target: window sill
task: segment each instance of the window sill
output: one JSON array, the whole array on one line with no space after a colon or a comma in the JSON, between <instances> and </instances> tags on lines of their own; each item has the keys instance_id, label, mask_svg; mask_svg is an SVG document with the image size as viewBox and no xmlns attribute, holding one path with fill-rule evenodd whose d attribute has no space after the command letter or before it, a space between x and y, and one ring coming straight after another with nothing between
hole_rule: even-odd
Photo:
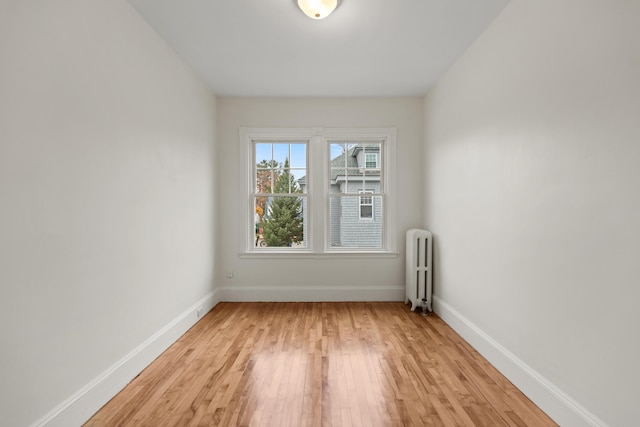
<instances>
[{"instance_id":1,"label":"window sill","mask_svg":"<svg viewBox=\"0 0 640 427\"><path fill-rule=\"evenodd\" d=\"M362 258L398 258L399 252L379 251L354 251L333 251L320 253L307 251L287 251L243 252L238 254L239 258L244 259L329 259Z\"/></svg>"}]
</instances>

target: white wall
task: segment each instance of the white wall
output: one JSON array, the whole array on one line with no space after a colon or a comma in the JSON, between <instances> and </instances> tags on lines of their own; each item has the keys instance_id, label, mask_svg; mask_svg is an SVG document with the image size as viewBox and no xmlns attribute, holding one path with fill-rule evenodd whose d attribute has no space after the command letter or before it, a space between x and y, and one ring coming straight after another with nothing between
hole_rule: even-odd
<instances>
[{"instance_id":1,"label":"white wall","mask_svg":"<svg viewBox=\"0 0 640 427\"><path fill-rule=\"evenodd\" d=\"M217 216L219 235L217 242L218 264L216 283L220 285L222 297L228 300L401 300L404 294L404 230L420 225L422 184L421 180L422 134L423 107L421 98L246 98L218 97L219 144L217 170L220 187ZM325 259L246 259L238 257L240 237L240 196L238 181L240 161L238 157L239 127L316 127L397 127L398 245L401 255L393 258ZM233 271L233 279L226 278L226 271Z\"/></svg>"},{"instance_id":2,"label":"white wall","mask_svg":"<svg viewBox=\"0 0 640 427\"><path fill-rule=\"evenodd\" d=\"M124 0L0 1L0 343L0 425L23 426L40 419L212 291L214 186L213 149L215 134L215 97Z\"/></svg>"},{"instance_id":3,"label":"white wall","mask_svg":"<svg viewBox=\"0 0 640 427\"><path fill-rule=\"evenodd\" d=\"M640 1L544 0L534 2L514 0L428 95L425 104L425 224L434 232L437 250L435 291L443 314L469 332L473 327L529 367L558 392L566 393L575 409L585 409L581 419L571 418L539 394L537 403L554 414L563 426L605 423L612 426L637 425L640 415L638 400L640 393L640 324L637 307L640 296L638 265L640 254Z\"/></svg>"}]
</instances>

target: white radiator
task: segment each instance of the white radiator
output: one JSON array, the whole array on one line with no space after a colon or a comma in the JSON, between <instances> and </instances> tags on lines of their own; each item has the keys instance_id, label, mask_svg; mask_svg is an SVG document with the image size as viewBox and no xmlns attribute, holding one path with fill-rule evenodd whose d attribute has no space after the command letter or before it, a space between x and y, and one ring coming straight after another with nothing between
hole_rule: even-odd
<instances>
[{"instance_id":1,"label":"white radiator","mask_svg":"<svg viewBox=\"0 0 640 427\"><path fill-rule=\"evenodd\" d=\"M426 230L418 229L409 229L406 234L406 295L405 304L411 302L411 312L421 306L423 298L426 299L427 309L432 312L432 262L433 240L432 233Z\"/></svg>"}]
</instances>

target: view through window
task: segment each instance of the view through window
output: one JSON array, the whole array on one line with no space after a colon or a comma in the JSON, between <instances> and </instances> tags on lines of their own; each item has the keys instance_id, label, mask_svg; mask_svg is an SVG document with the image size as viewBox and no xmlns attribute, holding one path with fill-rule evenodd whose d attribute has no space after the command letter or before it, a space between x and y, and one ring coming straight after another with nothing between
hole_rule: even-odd
<instances>
[{"instance_id":1,"label":"view through window","mask_svg":"<svg viewBox=\"0 0 640 427\"><path fill-rule=\"evenodd\" d=\"M255 224L255 247L306 247L306 214L307 198L304 187L300 185L300 180L306 176L307 166L307 142L296 143L258 142L254 144L255 173L254 177L255 191L253 198L253 205Z\"/></svg>"},{"instance_id":2,"label":"view through window","mask_svg":"<svg viewBox=\"0 0 640 427\"><path fill-rule=\"evenodd\" d=\"M395 128L363 129L276 129L242 128L241 134L246 142L242 149L247 159L250 195L246 206L248 233L244 232L246 252L266 254L341 252L349 253L372 252L395 252L396 240L393 218L395 214L389 180L393 178L393 159L395 155Z\"/></svg>"},{"instance_id":3,"label":"view through window","mask_svg":"<svg viewBox=\"0 0 640 427\"><path fill-rule=\"evenodd\" d=\"M384 201L383 171L378 161L383 153L383 142L332 142L330 143L329 178L329 196L330 202L329 225L330 233L329 240L332 248L383 248L383 221Z\"/></svg>"}]
</instances>

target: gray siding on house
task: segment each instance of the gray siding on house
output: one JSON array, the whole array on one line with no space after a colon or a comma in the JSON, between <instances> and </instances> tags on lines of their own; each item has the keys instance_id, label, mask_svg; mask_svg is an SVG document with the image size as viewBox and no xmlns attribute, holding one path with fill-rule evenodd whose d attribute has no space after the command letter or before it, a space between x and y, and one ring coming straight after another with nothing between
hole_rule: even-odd
<instances>
[{"instance_id":1,"label":"gray siding on house","mask_svg":"<svg viewBox=\"0 0 640 427\"><path fill-rule=\"evenodd\" d=\"M361 219L359 216L359 197L341 197L340 202L342 213L340 223L339 246L346 247L382 247L382 212L381 207L382 203L379 197L375 197L373 202L374 206L374 212L373 219Z\"/></svg>"},{"instance_id":2,"label":"gray siding on house","mask_svg":"<svg viewBox=\"0 0 640 427\"><path fill-rule=\"evenodd\" d=\"M360 218L360 196L344 196L342 197L332 197L330 215L330 243L332 247L382 247L382 197L373 197L373 218ZM363 187L363 182L350 182L346 187L347 193L357 193L362 190L375 192L379 192L379 182L367 181ZM332 185L332 193L345 193L344 182L340 186Z\"/></svg>"},{"instance_id":3,"label":"gray siding on house","mask_svg":"<svg viewBox=\"0 0 640 427\"><path fill-rule=\"evenodd\" d=\"M383 201L381 196L373 197L373 218L360 218L360 191L380 192L380 169L371 169L363 170L365 165L365 150L357 146L350 149L346 156L347 169L345 169L344 154L331 160L330 171L329 206L328 243L330 247L361 248L382 248L383 220ZM367 144L366 153L374 153L380 156L380 144ZM302 177L298 182L304 190L306 186L306 177ZM332 194L354 194L351 196L332 196ZM305 234L307 229L305 223Z\"/></svg>"},{"instance_id":4,"label":"gray siding on house","mask_svg":"<svg viewBox=\"0 0 640 427\"><path fill-rule=\"evenodd\" d=\"M329 232L330 236L329 239L329 243L331 247L336 247L341 246L340 231L341 220L342 214L342 207L340 202L340 198L332 197L330 199L330 215Z\"/></svg>"}]
</instances>

